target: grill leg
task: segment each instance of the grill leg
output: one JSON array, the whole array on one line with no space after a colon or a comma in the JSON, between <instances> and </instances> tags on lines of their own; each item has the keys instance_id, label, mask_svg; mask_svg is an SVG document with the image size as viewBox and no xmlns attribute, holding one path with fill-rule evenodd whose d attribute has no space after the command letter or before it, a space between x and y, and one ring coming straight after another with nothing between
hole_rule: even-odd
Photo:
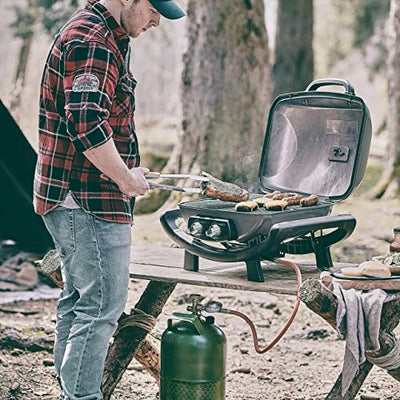
<instances>
[{"instance_id":1,"label":"grill leg","mask_svg":"<svg viewBox=\"0 0 400 400\"><path fill-rule=\"evenodd\" d=\"M257 260L250 260L246 261L247 277L249 281L260 282L264 282L264 278L263 271L261 265L261 263L259 259L255 259Z\"/></svg>"},{"instance_id":2,"label":"grill leg","mask_svg":"<svg viewBox=\"0 0 400 400\"><path fill-rule=\"evenodd\" d=\"M196 255L194 255L186 251L184 253L184 269L188 271L193 271L198 272L199 270L199 257Z\"/></svg>"},{"instance_id":3,"label":"grill leg","mask_svg":"<svg viewBox=\"0 0 400 400\"><path fill-rule=\"evenodd\" d=\"M316 261L317 267L320 271L324 271L328 270L333 266L330 249L329 247L323 247L321 246L316 249L315 250Z\"/></svg>"}]
</instances>

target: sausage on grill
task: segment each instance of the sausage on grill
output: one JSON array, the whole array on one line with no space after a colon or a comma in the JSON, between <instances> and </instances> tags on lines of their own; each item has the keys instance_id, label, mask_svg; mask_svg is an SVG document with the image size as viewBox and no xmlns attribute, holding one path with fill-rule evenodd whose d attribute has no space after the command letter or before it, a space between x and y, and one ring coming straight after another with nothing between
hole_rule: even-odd
<instances>
[{"instance_id":1,"label":"sausage on grill","mask_svg":"<svg viewBox=\"0 0 400 400\"><path fill-rule=\"evenodd\" d=\"M310 206L314 205L318 203L318 196L316 195L311 195L309 196L304 198L300 200L300 205L303 206Z\"/></svg>"},{"instance_id":2,"label":"sausage on grill","mask_svg":"<svg viewBox=\"0 0 400 400\"><path fill-rule=\"evenodd\" d=\"M295 193L288 192L286 193L278 193L272 197L274 201L275 200L281 200L285 198L292 197L298 195Z\"/></svg>"},{"instance_id":3,"label":"sausage on grill","mask_svg":"<svg viewBox=\"0 0 400 400\"><path fill-rule=\"evenodd\" d=\"M279 191L273 191L275 192L265 194L263 197L267 198L271 198L271 199L276 195L282 193Z\"/></svg>"},{"instance_id":4,"label":"sausage on grill","mask_svg":"<svg viewBox=\"0 0 400 400\"><path fill-rule=\"evenodd\" d=\"M295 205L300 204L300 202L303 198L303 196L298 194L295 194L295 195L288 197L283 198L282 200L286 201L288 204L289 205Z\"/></svg>"}]
</instances>

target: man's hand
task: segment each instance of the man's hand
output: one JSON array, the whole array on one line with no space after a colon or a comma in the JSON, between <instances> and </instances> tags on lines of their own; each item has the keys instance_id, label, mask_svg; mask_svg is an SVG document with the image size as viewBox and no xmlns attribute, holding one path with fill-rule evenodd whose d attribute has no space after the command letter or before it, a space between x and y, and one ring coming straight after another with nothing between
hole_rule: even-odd
<instances>
[{"instance_id":1,"label":"man's hand","mask_svg":"<svg viewBox=\"0 0 400 400\"><path fill-rule=\"evenodd\" d=\"M119 154L112 139L97 147L84 152L84 155L107 177L114 182L125 195L132 197L143 195L150 189L147 181L144 176L149 170L148 168L138 167L129 170Z\"/></svg>"},{"instance_id":2,"label":"man's hand","mask_svg":"<svg viewBox=\"0 0 400 400\"><path fill-rule=\"evenodd\" d=\"M130 197L134 197L146 194L149 189L149 185L145 177L146 173L148 173L150 169L143 167L136 167L129 170L120 177L122 178L115 182L118 186L122 193Z\"/></svg>"}]
</instances>

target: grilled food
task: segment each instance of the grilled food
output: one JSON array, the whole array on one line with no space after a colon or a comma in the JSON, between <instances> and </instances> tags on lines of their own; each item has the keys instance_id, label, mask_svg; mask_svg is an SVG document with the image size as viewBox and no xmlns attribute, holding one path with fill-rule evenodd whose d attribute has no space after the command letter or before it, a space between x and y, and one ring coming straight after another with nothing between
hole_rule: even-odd
<instances>
[{"instance_id":1,"label":"grilled food","mask_svg":"<svg viewBox=\"0 0 400 400\"><path fill-rule=\"evenodd\" d=\"M207 197L220 199L220 200L236 202L243 202L249 199L249 193L245 190L234 184L230 183L224 182L214 177L207 173L203 172L201 174L210 180L201 184L204 193Z\"/></svg>"},{"instance_id":2,"label":"grilled food","mask_svg":"<svg viewBox=\"0 0 400 400\"><path fill-rule=\"evenodd\" d=\"M274 201L270 198L264 197L260 198L257 198L252 201L256 202L259 207L263 207L265 204Z\"/></svg>"},{"instance_id":3,"label":"grilled food","mask_svg":"<svg viewBox=\"0 0 400 400\"><path fill-rule=\"evenodd\" d=\"M287 207L288 203L287 201L281 200L274 200L270 202L267 202L264 206L266 210L271 211L281 211L285 209Z\"/></svg>"},{"instance_id":4,"label":"grilled food","mask_svg":"<svg viewBox=\"0 0 400 400\"><path fill-rule=\"evenodd\" d=\"M263 197L267 198L271 198L271 199L276 195L282 193L279 191L275 191L271 193L269 193L264 195Z\"/></svg>"},{"instance_id":5,"label":"grilled food","mask_svg":"<svg viewBox=\"0 0 400 400\"><path fill-rule=\"evenodd\" d=\"M251 212L258 208L258 206L256 202L254 201L243 201L245 202L240 202L234 206L236 211L247 212Z\"/></svg>"},{"instance_id":6,"label":"grilled food","mask_svg":"<svg viewBox=\"0 0 400 400\"><path fill-rule=\"evenodd\" d=\"M284 193L278 193L273 196L273 200L281 200L288 197L292 197L297 195L296 193L288 192Z\"/></svg>"},{"instance_id":7,"label":"grilled food","mask_svg":"<svg viewBox=\"0 0 400 400\"><path fill-rule=\"evenodd\" d=\"M303 198L303 196L298 194L295 194L289 197L285 197L281 200L287 201L288 203L288 205L295 205L300 204L300 202Z\"/></svg>"},{"instance_id":8,"label":"grilled food","mask_svg":"<svg viewBox=\"0 0 400 400\"><path fill-rule=\"evenodd\" d=\"M309 196L304 198L300 200L300 205L303 206L310 206L314 205L318 203L318 196L316 195L311 195Z\"/></svg>"}]
</instances>

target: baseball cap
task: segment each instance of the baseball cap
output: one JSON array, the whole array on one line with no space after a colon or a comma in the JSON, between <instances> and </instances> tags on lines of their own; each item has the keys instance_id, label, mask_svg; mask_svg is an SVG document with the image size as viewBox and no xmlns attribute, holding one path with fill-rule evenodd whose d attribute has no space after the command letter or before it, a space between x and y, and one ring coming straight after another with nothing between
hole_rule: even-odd
<instances>
[{"instance_id":1,"label":"baseball cap","mask_svg":"<svg viewBox=\"0 0 400 400\"><path fill-rule=\"evenodd\" d=\"M149 0L150 2L157 10L162 16L168 19L178 19L186 15L185 11L173 0Z\"/></svg>"}]
</instances>

